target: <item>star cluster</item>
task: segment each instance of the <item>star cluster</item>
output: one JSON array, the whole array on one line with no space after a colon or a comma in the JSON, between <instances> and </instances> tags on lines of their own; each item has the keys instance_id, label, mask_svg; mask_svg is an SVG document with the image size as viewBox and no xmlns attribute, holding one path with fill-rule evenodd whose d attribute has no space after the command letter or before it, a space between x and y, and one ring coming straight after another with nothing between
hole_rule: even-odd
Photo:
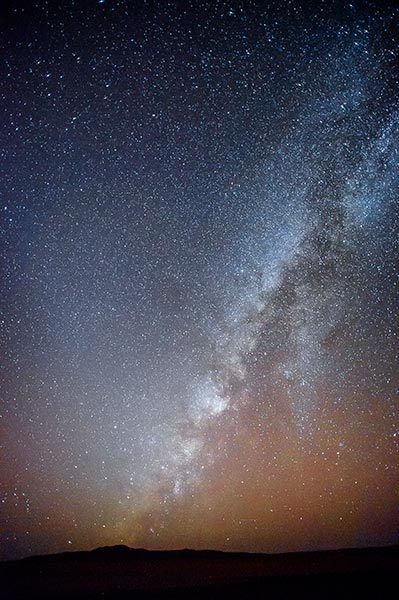
<instances>
[{"instance_id":1,"label":"star cluster","mask_svg":"<svg viewBox=\"0 0 399 600\"><path fill-rule=\"evenodd\" d=\"M390 3L356 1L194 1L72 0L68 2L7 2L4 10L2 46L1 200L0 525L0 558L121 543L152 548L200 547L269 552L397 543L399 530L397 265L398 245L398 91L396 11Z\"/></svg>"}]
</instances>

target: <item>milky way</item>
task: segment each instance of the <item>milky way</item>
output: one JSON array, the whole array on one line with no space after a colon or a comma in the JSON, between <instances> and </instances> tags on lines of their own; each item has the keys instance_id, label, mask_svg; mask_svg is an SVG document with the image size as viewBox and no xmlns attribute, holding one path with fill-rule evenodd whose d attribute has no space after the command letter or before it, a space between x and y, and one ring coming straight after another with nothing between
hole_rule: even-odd
<instances>
[{"instance_id":1,"label":"milky way","mask_svg":"<svg viewBox=\"0 0 399 600\"><path fill-rule=\"evenodd\" d=\"M397 269L398 237L398 90L396 12L389 2L143 2L105 0L61 3L6 3L2 37L1 234L0 558L123 543L150 548L200 547L269 552L397 543L399 530Z\"/></svg>"}]
</instances>

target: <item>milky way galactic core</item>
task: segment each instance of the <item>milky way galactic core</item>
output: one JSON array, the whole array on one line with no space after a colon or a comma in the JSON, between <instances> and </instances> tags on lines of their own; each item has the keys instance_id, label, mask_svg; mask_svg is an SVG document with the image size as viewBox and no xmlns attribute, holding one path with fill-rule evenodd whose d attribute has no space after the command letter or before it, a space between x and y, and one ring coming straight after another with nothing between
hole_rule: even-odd
<instances>
[{"instance_id":1,"label":"milky way galactic core","mask_svg":"<svg viewBox=\"0 0 399 600\"><path fill-rule=\"evenodd\" d=\"M167 549L184 547L276 552L398 543L399 527L398 297L398 159L397 12L389 2L319 0L315 2L72 0L68 2L4 2L1 37L1 221L0 558L117 544Z\"/></svg>"}]
</instances>

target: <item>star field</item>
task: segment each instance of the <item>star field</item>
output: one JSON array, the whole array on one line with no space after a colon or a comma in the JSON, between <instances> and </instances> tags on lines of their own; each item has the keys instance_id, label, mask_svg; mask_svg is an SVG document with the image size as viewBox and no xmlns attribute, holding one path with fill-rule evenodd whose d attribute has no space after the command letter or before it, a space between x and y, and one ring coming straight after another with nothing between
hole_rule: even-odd
<instances>
[{"instance_id":1,"label":"star field","mask_svg":"<svg viewBox=\"0 0 399 600\"><path fill-rule=\"evenodd\" d=\"M398 127L397 12L391 3L329 0L276 2L73 0L66 2L6 2L2 10L0 265L0 559L119 543L148 548L202 548L274 552L397 543L399 530L398 296Z\"/></svg>"}]
</instances>

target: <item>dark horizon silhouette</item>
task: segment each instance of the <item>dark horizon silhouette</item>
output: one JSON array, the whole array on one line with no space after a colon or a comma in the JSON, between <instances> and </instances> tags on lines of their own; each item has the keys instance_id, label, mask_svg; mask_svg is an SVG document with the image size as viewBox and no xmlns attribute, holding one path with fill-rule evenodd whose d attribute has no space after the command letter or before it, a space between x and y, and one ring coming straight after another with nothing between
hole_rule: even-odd
<instances>
[{"instance_id":1,"label":"dark horizon silhouette","mask_svg":"<svg viewBox=\"0 0 399 600\"><path fill-rule=\"evenodd\" d=\"M67 598L76 598L80 600L103 598L131 598L239 598L283 598L287 595L297 598L377 598L383 598L397 579L399 564L399 546L358 549L347 549L319 552L304 552L273 555L185 549L172 551L151 551L120 546L102 547L93 550L32 557L0 563L0 584L6 599Z\"/></svg>"}]
</instances>

